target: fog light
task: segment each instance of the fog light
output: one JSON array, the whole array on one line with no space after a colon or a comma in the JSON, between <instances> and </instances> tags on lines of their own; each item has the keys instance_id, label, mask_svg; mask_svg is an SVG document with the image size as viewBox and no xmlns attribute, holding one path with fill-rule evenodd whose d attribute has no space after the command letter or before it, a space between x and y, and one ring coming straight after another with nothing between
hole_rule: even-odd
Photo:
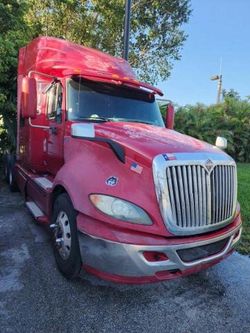
<instances>
[{"instance_id":1,"label":"fog light","mask_svg":"<svg viewBox=\"0 0 250 333\"><path fill-rule=\"evenodd\" d=\"M150 262L155 262L168 260L168 258L165 253L163 253L155 251L146 251L144 252L143 253L143 254L146 260Z\"/></svg>"},{"instance_id":2,"label":"fog light","mask_svg":"<svg viewBox=\"0 0 250 333\"><path fill-rule=\"evenodd\" d=\"M235 239L239 236L240 232L240 229L235 233L234 238Z\"/></svg>"}]
</instances>

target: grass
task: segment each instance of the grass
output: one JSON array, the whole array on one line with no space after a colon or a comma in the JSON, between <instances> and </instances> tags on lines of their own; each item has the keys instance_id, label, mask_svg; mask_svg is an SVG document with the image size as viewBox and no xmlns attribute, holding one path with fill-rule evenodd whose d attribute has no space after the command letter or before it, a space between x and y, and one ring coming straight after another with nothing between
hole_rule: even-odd
<instances>
[{"instance_id":1,"label":"grass","mask_svg":"<svg viewBox=\"0 0 250 333\"><path fill-rule=\"evenodd\" d=\"M238 201L240 202L241 208L241 212L243 223L243 229L242 238L240 243L237 248L238 251L243 254L250 254L250 164L244 164L240 163L236 166L238 166Z\"/></svg>"}]
</instances>

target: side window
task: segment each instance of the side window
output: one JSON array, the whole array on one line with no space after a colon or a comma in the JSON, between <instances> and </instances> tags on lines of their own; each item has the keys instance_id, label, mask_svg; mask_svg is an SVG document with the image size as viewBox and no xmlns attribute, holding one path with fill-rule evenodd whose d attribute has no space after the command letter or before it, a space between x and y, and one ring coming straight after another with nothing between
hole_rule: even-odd
<instances>
[{"instance_id":1,"label":"side window","mask_svg":"<svg viewBox=\"0 0 250 333\"><path fill-rule=\"evenodd\" d=\"M43 109L45 108L46 97L47 96L43 93L46 88L48 84L47 81L37 80L37 114L41 114Z\"/></svg>"},{"instance_id":2,"label":"side window","mask_svg":"<svg viewBox=\"0 0 250 333\"><path fill-rule=\"evenodd\" d=\"M61 121L62 105L62 87L59 83L52 86L47 93L47 117L52 120L55 119L55 120L60 122Z\"/></svg>"}]
</instances>

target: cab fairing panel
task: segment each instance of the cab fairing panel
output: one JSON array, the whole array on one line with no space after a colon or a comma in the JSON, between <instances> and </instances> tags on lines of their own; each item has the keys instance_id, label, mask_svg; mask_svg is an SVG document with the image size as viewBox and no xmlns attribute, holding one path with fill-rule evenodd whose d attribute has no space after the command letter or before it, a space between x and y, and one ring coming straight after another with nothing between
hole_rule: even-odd
<instances>
[{"instance_id":1,"label":"cab fairing panel","mask_svg":"<svg viewBox=\"0 0 250 333\"><path fill-rule=\"evenodd\" d=\"M143 169L141 174L136 173L130 169L133 161L130 157L126 157L126 164L120 162L109 147L102 143L98 143L67 137L65 141L64 148L65 164L57 174L53 186L62 185L70 195L74 206L77 211L93 218L109 224L115 225L119 228L127 228L153 234L164 235L170 235L164 225L161 217L159 208L156 197L151 166L140 163ZM130 201L144 209L148 214L153 222L152 226L146 226L120 221L106 215L95 208L88 198L91 193L98 193L121 198L125 200ZM106 184L107 179L115 176L118 180L116 186L110 186Z\"/></svg>"}]
</instances>

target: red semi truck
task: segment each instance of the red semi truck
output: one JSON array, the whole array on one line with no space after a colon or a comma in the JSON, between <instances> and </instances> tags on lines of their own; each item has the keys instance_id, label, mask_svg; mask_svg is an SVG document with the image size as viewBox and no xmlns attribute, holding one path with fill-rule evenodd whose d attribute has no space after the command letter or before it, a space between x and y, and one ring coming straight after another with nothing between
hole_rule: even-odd
<instances>
[{"instance_id":1,"label":"red semi truck","mask_svg":"<svg viewBox=\"0 0 250 333\"><path fill-rule=\"evenodd\" d=\"M174 110L170 103L167 107L165 121L163 121L155 96L163 94L159 89L137 80L130 66L125 60L59 39L47 37L39 37L20 50L18 69L17 138L16 157L9 155L6 173L12 190L16 185L24 196L27 206L37 221L50 227L52 233L55 257L59 269L68 279L78 275L82 267L87 271L102 278L118 282L131 283L143 283L169 279L193 273L215 264L232 252L241 235L241 220L237 194L236 164L233 159L217 147L176 132L173 128Z\"/></svg>"}]
</instances>

